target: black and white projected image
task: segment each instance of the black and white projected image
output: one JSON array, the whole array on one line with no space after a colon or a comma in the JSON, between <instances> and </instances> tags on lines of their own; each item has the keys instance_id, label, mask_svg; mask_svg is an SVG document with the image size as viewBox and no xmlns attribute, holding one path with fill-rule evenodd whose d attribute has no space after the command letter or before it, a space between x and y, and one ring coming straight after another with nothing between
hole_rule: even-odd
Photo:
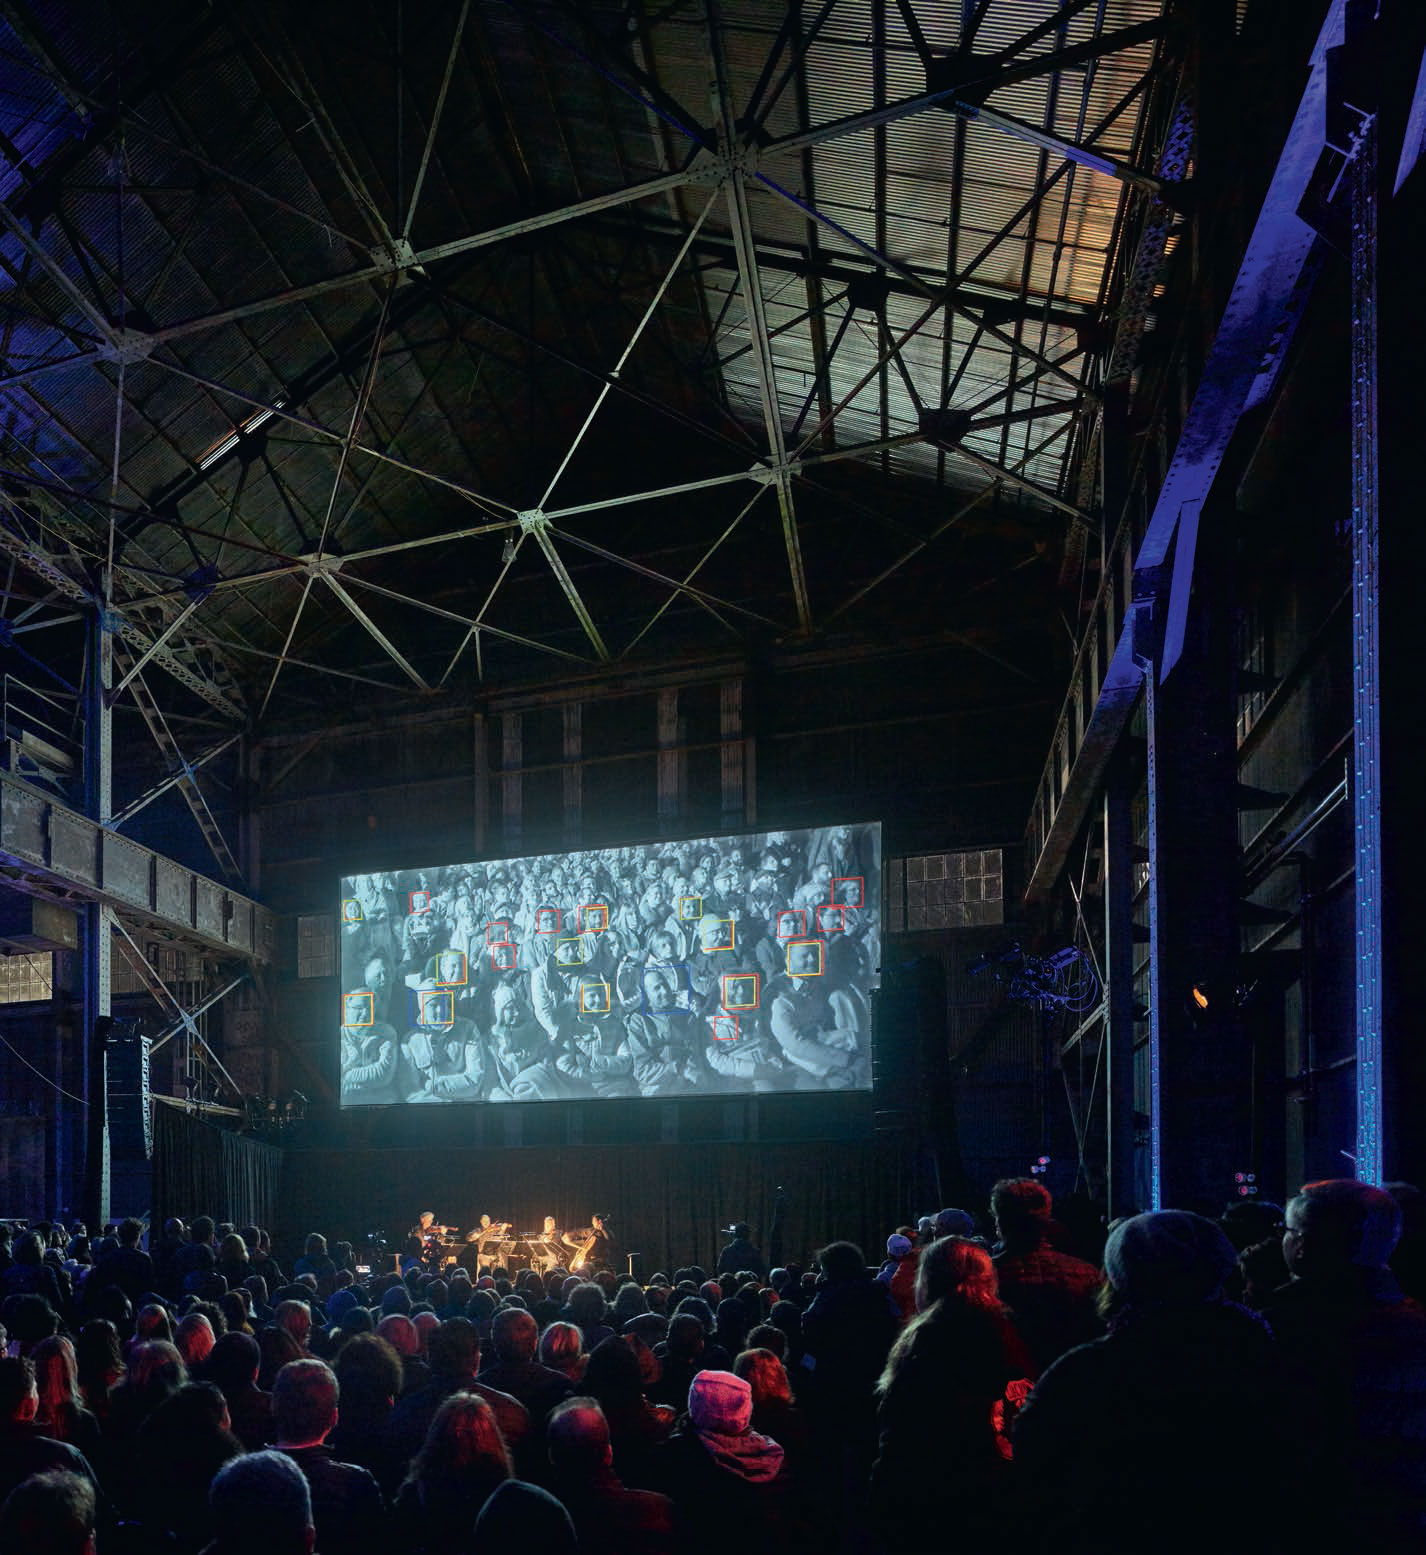
<instances>
[{"instance_id":1,"label":"black and white projected image","mask_svg":"<svg viewBox=\"0 0 1426 1555\"><path fill-rule=\"evenodd\" d=\"M344 1106L687 1096L757 1092L870 1090L870 995L879 984L881 918L880 823L697 839L346 877L341 882L340 1096Z\"/></svg>"}]
</instances>

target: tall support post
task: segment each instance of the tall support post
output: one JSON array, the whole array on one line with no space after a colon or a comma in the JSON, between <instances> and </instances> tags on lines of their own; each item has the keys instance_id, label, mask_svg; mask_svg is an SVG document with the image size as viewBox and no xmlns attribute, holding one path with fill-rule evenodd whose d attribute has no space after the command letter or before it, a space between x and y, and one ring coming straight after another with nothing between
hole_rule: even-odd
<instances>
[{"instance_id":1,"label":"tall support post","mask_svg":"<svg viewBox=\"0 0 1426 1555\"><path fill-rule=\"evenodd\" d=\"M238 799L238 852L243 881L248 890L255 893L261 890L261 747L248 731L240 741L238 757L239 776Z\"/></svg>"},{"instance_id":2,"label":"tall support post","mask_svg":"<svg viewBox=\"0 0 1426 1555\"><path fill-rule=\"evenodd\" d=\"M82 1093L87 1101L84 1159L83 1200L88 1224L102 1227L110 1212L106 1047L111 1006L111 935L110 908L94 902L83 909L82 1049L84 1056ZM112 817L112 726L109 695L113 682L113 636L103 611L96 607L88 616L86 645L84 782L86 815L105 826ZM66 1130L66 1097L56 1094L56 1128Z\"/></svg>"},{"instance_id":3,"label":"tall support post","mask_svg":"<svg viewBox=\"0 0 1426 1555\"><path fill-rule=\"evenodd\" d=\"M564 765L562 773L563 828L566 847L577 847L582 837L583 824L582 717L582 703L570 702L562 707L562 748Z\"/></svg>"},{"instance_id":4,"label":"tall support post","mask_svg":"<svg viewBox=\"0 0 1426 1555\"><path fill-rule=\"evenodd\" d=\"M657 709L657 813L660 833L666 835L675 829L684 808L685 786L685 757L680 748L679 692L676 688L663 688L658 692Z\"/></svg>"},{"instance_id":5,"label":"tall support post","mask_svg":"<svg viewBox=\"0 0 1426 1555\"><path fill-rule=\"evenodd\" d=\"M502 801L502 833L506 852L518 851L522 841L523 827L522 809L523 791L523 731L522 714L518 712L506 712L501 715L502 767L501 785Z\"/></svg>"},{"instance_id":6,"label":"tall support post","mask_svg":"<svg viewBox=\"0 0 1426 1555\"><path fill-rule=\"evenodd\" d=\"M1127 629L1134 633L1135 661L1142 673L1146 736L1146 769L1148 878L1146 895L1149 938L1149 1013L1144 1082L1134 1088L1148 1121L1143 1174L1147 1187L1146 1211L1163 1208L1162 1095L1163 988L1165 983L1164 908L1162 870L1162 805L1160 792L1159 715L1158 673L1163 624L1155 618L1152 603L1136 601Z\"/></svg>"},{"instance_id":7,"label":"tall support post","mask_svg":"<svg viewBox=\"0 0 1426 1555\"><path fill-rule=\"evenodd\" d=\"M1182 652L1170 677L1163 677L1163 637L1156 633L1150 673L1146 675L1149 721L1150 944L1152 963L1150 1083L1157 1096L1151 1113L1153 1207L1199 1208L1223 1202L1235 1172L1252 1162L1252 1045L1245 1040L1237 999L1240 868L1233 617L1236 513L1230 493L1204 504L1198 518L1193 584L1185 599L1160 587L1153 608L1165 623L1183 616Z\"/></svg>"},{"instance_id":8,"label":"tall support post","mask_svg":"<svg viewBox=\"0 0 1426 1555\"><path fill-rule=\"evenodd\" d=\"M740 677L722 682L720 686L720 707L722 824L725 828L739 828L746 824L744 796L745 780L745 762L743 732L743 681Z\"/></svg>"},{"instance_id":9,"label":"tall support post","mask_svg":"<svg viewBox=\"0 0 1426 1555\"><path fill-rule=\"evenodd\" d=\"M473 780L474 788L473 803L474 857L484 858L488 842L490 819L490 762L488 721L484 713L475 713L473 723Z\"/></svg>"},{"instance_id":10,"label":"tall support post","mask_svg":"<svg viewBox=\"0 0 1426 1555\"><path fill-rule=\"evenodd\" d=\"M1383 974L1381 764L1379 638L1379 568L1377 243L1378 131L1375 115L1363 119L1350 170L1351 228L1351 396L1353 663L1353 803L1354 807L1357 1103L1355 1153L1357 1178L1377 1185L1383 1180L1382 987Z\"/></svg>"},{"instance_id":11,"label":"tall support post","mask_svg":"<svg viewBox=\"0 0 1426 1555\"><path fill-rule=\"evenodd\" d=\"M1111 767L1103 798L1104 900L1105 922L1105 1039L1108 1044L1107 1102L1108 1116L1108 1214L1111 1219L1134 1213L1142 1207L1137 1186L1135 1140L1133 942L1132 792L1125 753L1121 751Z\"/></svg>"}]
</instances>

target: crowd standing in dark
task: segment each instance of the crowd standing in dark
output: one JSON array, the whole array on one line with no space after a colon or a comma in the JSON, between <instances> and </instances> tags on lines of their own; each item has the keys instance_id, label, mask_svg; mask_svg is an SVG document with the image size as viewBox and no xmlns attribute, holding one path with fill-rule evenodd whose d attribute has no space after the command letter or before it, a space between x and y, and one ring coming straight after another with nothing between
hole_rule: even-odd
<instances>
[{"instance_id":1,"label":"crowd standing in dark","mask_svg":"<svg viewBox=\"0 0 1426 1555\"><path fill-rule=\"evenodd\" d=\"M1415 1189L1332 1181L1309 1184L1287 1206L1236 1204L1216 1220L1176 1209L1124 1218L1078 1246L1037 1179L998 1182L983 1220L956 1208L892 1229L879 1269L850 1241L829 1242L808 1267L766 1267L741 1221L715 1276L694 1265L651 1277L446 1269L358 1275L349 1245L311 1235L288 1274L261 1228L171 1221L150 1238L131 1220L95 1239L48 1224L0 1234L0 1550L73 1555L469 1555L581 1551L586 1555L785 1555L808 1548L861 1555L996 1551L1049 1555L1426 1549L1426 1325Z\"/></svg>"}]
</instances>

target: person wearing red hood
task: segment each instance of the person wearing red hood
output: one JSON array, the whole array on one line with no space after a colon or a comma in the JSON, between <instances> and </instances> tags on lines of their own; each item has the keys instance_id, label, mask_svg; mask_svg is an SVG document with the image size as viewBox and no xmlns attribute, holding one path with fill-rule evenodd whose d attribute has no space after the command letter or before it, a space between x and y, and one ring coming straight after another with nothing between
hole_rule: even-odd
<instances>
[{"instance_id":1,"label":"person wearing red hood","mask_svg":"<svg viewBox=\"0 0 1426 1555\"><path fill-rule=\"evenodd\" d=\"M752 1389L748 1382L730 1372L711 1370L697 1373L690 1387L687 1413L663 1450L659 1488L672 1497L675 1510L675 1547L684 1555L713 1555L735 1544L741 1555L773 1555L803 1546L806 1530L799 1512L795 1484L786 1467L783 1449L776 1441L751 1429Z\"/></svg>"}]
</instances>

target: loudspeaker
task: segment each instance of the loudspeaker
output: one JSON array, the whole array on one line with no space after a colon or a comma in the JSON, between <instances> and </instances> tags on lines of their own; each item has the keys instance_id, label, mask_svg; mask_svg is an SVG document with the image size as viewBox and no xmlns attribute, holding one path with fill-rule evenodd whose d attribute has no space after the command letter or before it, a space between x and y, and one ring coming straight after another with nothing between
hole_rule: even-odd
<instances>
[{"instance_id":1,"label":"loudspeaker","mask_svg":"<svg viewBox=\"0 0 1426 1555\"><path fill-rule=\"evenodd\" d=\"M909 1120L921 1121L947 1103L948 1077L946 983L944 967L936 957L918 956L906 961L884 965L880 990L874 995L872 1060L873 1064L873 1088L879 1128L884 1115L887 1127L904 1128Z\"/></svg>"},{"instance_id":2,"label":"loudspeaker","mask_svg":"<svg viewBox=\"0 0 1426 1555\"><path fill-rule=\"evenodd\" d=\"M111 1156L115 1159L151 1159L153 1146L150 1101L149 1039L132 1029L137 1023L115 1021L113 1035L107 1045L107 1091Z\"/></svg>"}]
</instances>

